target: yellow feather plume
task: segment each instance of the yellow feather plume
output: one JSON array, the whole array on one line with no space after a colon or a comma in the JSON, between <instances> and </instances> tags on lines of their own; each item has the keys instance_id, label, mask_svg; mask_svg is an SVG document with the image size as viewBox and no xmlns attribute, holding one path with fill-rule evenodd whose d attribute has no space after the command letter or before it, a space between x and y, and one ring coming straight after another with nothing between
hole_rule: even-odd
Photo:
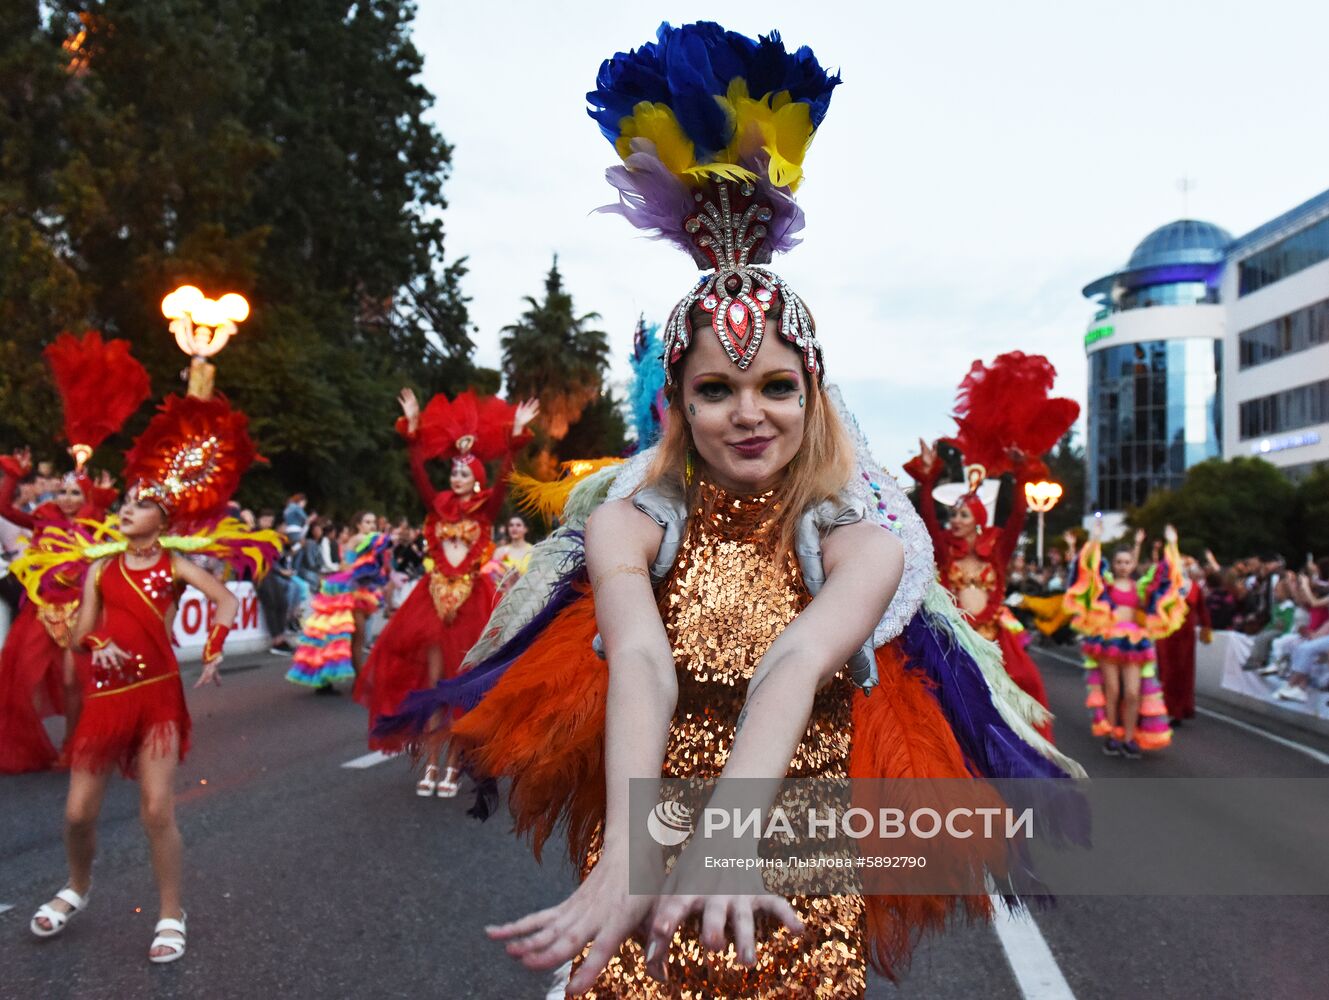
<instances>
[{"instance_id":1,"label":"yellow feather plume","mask_svg":"<svg viewBox=\"0 0 1329 1000\"><path fill-rule=\"evenodd\" d=\"M600 469L620 464L623 460L615 458L600 458L592 460L575 460L561 464L562 475L554 481L545 481L517 473L510 474L509 479L513 500L519 509L532 515L539 514L549 523L561 516L572 490L584 479Z\"/></svg>"}]
</instances>

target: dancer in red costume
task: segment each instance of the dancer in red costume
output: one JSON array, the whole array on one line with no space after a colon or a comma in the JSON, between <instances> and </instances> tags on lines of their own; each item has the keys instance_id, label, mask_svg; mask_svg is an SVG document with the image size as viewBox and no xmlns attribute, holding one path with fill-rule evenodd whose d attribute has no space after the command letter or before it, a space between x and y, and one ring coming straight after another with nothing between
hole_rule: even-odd
<instances>
[{"instance_id":1,"label":"dancer in red costume","mask_svg":"<svg viewBox=\"0 0 1329 1000\"><path fill-rule=\"evenodd\" d=\"M204 669L195 687L217 682L224 642L239 605L223 584L175 550L225 558L261 573L279 549L275 533L252 533L220 514L254 451L244 431L244 418L219 399L171 399L140 437L129 457L127 475L134 483L119 511L118 527L78 525L29 550L13 567L33 599L43 599L53 578L69 578L83 570L83 592L73 641L91 652L92 668L85 682L85 706L70 742L70 786L65 811L65 839L70 871L69 883L35 913L29 927L41 939L55 936L87 905L94 857L96 824L112 767L140 782L141 815L160 896L160 913L148 959L157 964L178 960L185 952L185 914L181 904L182 844L174 813L175 769L189 749L191 723L168 629L178 591L191 584L216 605L217 612L203 651ZM168 525L177 529L208 522L212 527L189 536L163 536Z\"/></svg>"},{"instance_id":2,"label":"dancer in red costume","mask_svg":"<svg viewBox=\"0 0 1329 1000\"><path fill-rule=\"evenodd\" d=\"M1007 567L1025 523L1026 506L1024 484L1048 474L1038 456L1049 450L1078 417L1079 407L1073 400L1049 397L1056 371L1043 356L1011 352L997 357L990 367L976 361L959 388L955 413L960 432L948 442L961 449L967 464L968 489L953 506L945 528L938 521L932 494L943 468L934 449L920 440L921 454L904 467L919 483L922 500L919 507L933 543L942 581L981 636L998 642L1007 674L1045 708L1049 707L1041 675L1026 650L1029 637L1005 604ZM1015 486L1011 511L1000 528L990 528L988 509L977 493L985 477L998 475L1012 471ZM1037 728L1050 741L1051 719Z\"/></svg>"},{"instance_id":3,"label":"dancer in red costume","mask_svg":"<svg viewBox=\"0 0 1329 1000\"><path fill-rule=\"evenodd\" d=\"M468 391L452 401L436 396L422 414L413 391L405 387L398 398L404 414L397 427L408 442L410 466L415 485L426 508L425 534L428 551L428 572L389 621L355 682L354 698L369 709L371 730L381 717L393 713L409 693L455 676L468 650L481 635L497 597L493 580L482 571L492 548L492 525L506 497L504 485L514 454L531 439L526 427L539 413L539 403L531 399L514 407L494 397L478 398ZM441 781L438 772L438 744L428 751L425 775L416 785L417 795L449 798L457 795L459 772L456 752L450 755ZM450 490L438 492L430 481L425 462L434 457L451 458ZM504 464L495 485L487 490L484 459L501 456ZM400 750L401 740L371 737L371 749Z\"/></svg>"},{"instance_id":4,"label":"dancer in red costume","mask_svg":"<svg viewBox=\"0 0 1329 1000\"><path fill-rule=\"evenodd\" d=\"M1160 683L1171 726L1176 729L1195 714L1196 642L1208 644L1212 641L1212 627L1203 584L1204 571L1195 560L1187 558L1182 589L1185 595L1186 613L1176 631L1158 640L1155 648Z\"/></svg>"},{"instance_id":5,"label":"dancer in red costume","mask_svg":"<svg viewBox=\"0 0 1329 1000\"><path fill-rule=\"evenodd\" d=\"M70 529L78 518L100 521L117 497L110 475L103 472L94 483L84 470L84 463L104 440L116 431L149 394L149 380L141 365L130 356L126 340L103 341L95 331L78 338L64 333L45 352L64 406L64 431L77 467L63 477L57 497L27 514L13 506L18 483L31 469L31 454L26 448L0 458L0 515L29 532L33 544L39 545L46 529ZM44 770L68 762L56 752L42 722L44 716L64 714L66 743L77 726L81 704L81 675L86 658L71 648L70 640L79 605L80 592L76 583L56 582L47 604L25 601L0 650L0 773L19 773Z\"/></svg>"}]
</instances>

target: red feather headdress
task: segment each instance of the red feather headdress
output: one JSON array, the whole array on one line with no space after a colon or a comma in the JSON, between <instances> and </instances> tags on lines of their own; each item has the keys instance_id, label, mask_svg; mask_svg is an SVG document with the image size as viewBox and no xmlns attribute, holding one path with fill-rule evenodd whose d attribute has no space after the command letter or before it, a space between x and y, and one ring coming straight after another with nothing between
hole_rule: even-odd
<instances>
[{"instance_id":1,"label":"red feather headdress","mask_svg":"<svg viewBox=\"0 0 1329 1000\"><path fill-rule=\"evenodd\" d=\"M515 407L496 396L479 397L470 389L451 400L441 394L434 396L421 413L417 437L426 458L464 458L469 455L483 461L489 461L507 453L516 412ZM400 417L397 424L399 432L406 433L406 420Z\"/></svg>"},{"instance_id":2,"label":"red feather headdress","mask_svg":"<svg viewBox=\"0 0 1329 1000\"><path fill-rule=\"evenodd\" d=\"M1048 452L1077 419L1080 407L1073 399L1049 397L1057 373L1046 357L1015 351L999 355L989 367L976 360L959 387L953 415L959 431L948 440L962 452L966 465L982 465L987 476L995 478L1010 470L1025 479L1036 479L1048 475L1041 456ZM1013 448L1023 453L1024 461L1016 468L1008 452Z\"/></svg>"},{"instance_id":3,"label":"red feather headdress","mask_svg":"<svg viewBox=\"0 0 1329 1000\"><path fill-rule=\"evenodd\" d=\"M96 447L117 431L150 394L149 378L143 367L130 353L128 341L117 339L104 341L98 331L87 331L81 339L64 332L44 352L63 404L65 436L80 471Z\"/></svg>"},{"instance_id":4,"label":"red feather headdress","mask_svg":"<svg viewBox=\"0 0 1329 1000\"><path fill-rule=\"evenodd\" d=\"M259 457L248 433L248 418L242 411L234 410L220 392L207 399L191 396L169 395L126 456L125 478L139 498L149 498L163 508L177 527L213 523L221 517L244 472Z\"/></svg>"}]
</instances>

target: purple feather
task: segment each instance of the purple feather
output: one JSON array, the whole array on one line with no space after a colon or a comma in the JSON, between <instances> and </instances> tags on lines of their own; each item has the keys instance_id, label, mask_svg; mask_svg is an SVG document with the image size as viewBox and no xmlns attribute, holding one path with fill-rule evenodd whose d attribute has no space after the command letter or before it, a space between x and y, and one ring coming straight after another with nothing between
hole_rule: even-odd
<instances>
[{"instance_id":1,"label":"purple feather","mask_svg":"<svg viewBox=\"0 0 1329 1000\"><path fill-rule=\"evenodd\" d=\"M429 732L431 721L439 712L455 708L465 711L475 707L499 681L510 666L523 654L559 613L584 594L580 586L587 580L584 564L578 564L558 580L542 610L488 657L457 677L441 681L432 688L414 691L406 696L395 714L381 718L374 728L374 735L381 737L403 736L415 737Z\"/></svg>"}]
</instances>

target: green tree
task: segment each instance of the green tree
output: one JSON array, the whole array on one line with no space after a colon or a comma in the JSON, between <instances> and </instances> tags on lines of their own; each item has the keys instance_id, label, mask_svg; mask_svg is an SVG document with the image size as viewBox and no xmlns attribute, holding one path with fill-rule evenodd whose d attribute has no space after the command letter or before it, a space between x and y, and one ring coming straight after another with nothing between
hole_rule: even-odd
<instances>
[{"instance_id":1,"label":"green tree","mask_svg":"<svg viewBox=\"0 0 1329 1000\"><path fill-rule=\"evenodd\" d=\"M0 21L0 316L8 335L0 354L0 446L51 440L58 425L39 351L64 328L93 326L130 340L152 375L157 396L178 388L183 362L157 309L163 293L186 281L211 292L238 290L250 298L254 312L218 360L218 386L246 411L268 465L248 479L241 496L270 503L297 488L311 493L316 506L346 513L363 504L404 510L411 495L392 430L395 389L408 382L426 393L457 390L485 375L474 368L461 260L445 261L441 218L451 149L424 117L433 99L417 80L423 62L409 35L415 6L401 0L179 0L29 1L6 5Z\"/></svg>"},{"instance_id":2,"label":"green tree","mask_svg":"<svg viewBox=\"0 0 1329 1000\"><path fill-rule=\"evenodd\" d=\"M1249 555L1276 552L1292 558L1294 541L1293 517L1296 507L1296 488L1275 466L1259 458L1238 457L1231 460L1212 459L1189 468L1181 486L1174 490L1159 490L1150 495L1144 504L1128 513L1128 523L1158 538L1168 522L1176 526L1182 549L1199 557L1207 547L1224 563Z\"/></svg>"},{"instance_id":3,"label":"green tree","mask_svg":"<svg viewBox=\"0 0 1329 1000\"><path fill-rule=\"evenodd\" d=\"M1307 478L1301 480L1296 487L1297 524L1296 551L1288 553L1289 561L1296 560L1292 565L1299 565L1306 552L1311 552L1317 557L1329 556L1329 463L1320 463Z\"/></svg>"},{"instance_id":4,"label":"green tree","mask_svg":"<svg viewBox=\"0 0 1329 1000\"><path fill-rule=\"evenodd\" d=\"M514 399L538 396L541 403L539 450L544 457L540 472L549 473L559 443L569 437L570 431L602 395L609 357L608 338L604 332L589 327L600 316L594 312L577 316L571 294L564 290L556 256L546 278L544 299L525 298L528 307L520 321L503 329L500 344L502 351L502 371L509 396ZM579 455L617 453L623 448L624 425L611 398L605 406L596 407L591 414L606 436L602 442L594 434L582 433L575 440Z\"/></svg>"},{"instance_id":5,"label":"green tree","mask_svg":"<svg viewBox=\"0 0 1329 1000\"><path fill-rule=\"evenodd\" d=\"M1042 457L1049 470L1049 479L1063 486L1063 495L1057 506L1045 515L1045 540L1058 538L1066 531L1079 527L1086 509L1086 477L1084 448L1077 443L1075 427L1071 426L1059 441L1056 449Z\"/></svg>"}]
</instances>

